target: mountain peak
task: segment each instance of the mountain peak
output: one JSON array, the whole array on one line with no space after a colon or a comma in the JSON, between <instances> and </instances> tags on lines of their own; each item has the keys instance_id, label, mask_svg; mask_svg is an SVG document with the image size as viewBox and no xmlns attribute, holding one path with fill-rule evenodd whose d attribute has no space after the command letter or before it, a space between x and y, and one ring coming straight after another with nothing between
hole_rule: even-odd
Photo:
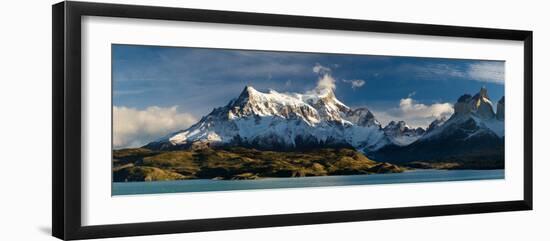
<instances>
[{"instance_id":1,"label":"mountain peak","mask_svg":"<svg viewBox=\"0 0 550 241\"><path fill-rule=\"evenodd\" d=\"M480 97L486 98L490 98L488 96L488 92L485 86L481 87L481 88L479 92Z\"/></svg>"},{"instance_id":2,"label":"mountain peak","mask_svg":"<svg viewBox=\"0 0 550 241\"><path fill-rule=\"evenodd\" d=\"M323 145L328 146L353 146L359 149L374 150L386 145L389 141L382 131L379 123L367 108L351 109L337 99L332 90L328 89L317 89L304 93L282 93L272 90L261 92L250 86L245 86L239 96L233 99L226 105L215 109L197 123L186 129L149 144L149 148L185 148L198 146L194 143L212 145L250 145L258 148L273 149L301 146Z\"/></svg>"},{"instance_id":3,"label":"mountain peak","mask_svg":"<svg viewBox=\"0 0 550 241\"><path fill-rule=\"evenodd\" d=\"M480 117L484 119L492 119L495 117L495 113L493 109L493 105L488 95L488 90L484 87L482 87L478 94L477 94L472 98L473 110Z\"/></svg>"},{"instance_id":4,"label":"mountain peak","mask_svg":"<svg viewBox=\"0 0 550 241\"><path fill-rule=\"evenodd\" d=\"M499 99L498 104L503 104L504 106L505 98L503 95L500 100Z\"/></svg>"},{"instance_id":5,"label":"mountain peak","mask_svg":"<svg viewBox=\"0 0 550 241\"><path fill-rule=\"evenodd\" d=\"M239 96L246 97L250 97L248 96L252 95L256 93L260 93L256 89L249 85L246 85L245 87Z\"/></svg>"},{"instance_id":6,"label":"mountain peak","mask_svg":"<svg viewBox=\"0 0 550 241\"><path fill-rule=\"evenodd\" d=\"M247 105L253 104L256 102L262 102L265 98L266 94L261 92L257 90L253 87L247 84L239 96L238 98L234 99L235 100L228 105L235 106L239 106L243 108Z\"/></svg>"},{"instance_id":7,"label":"mountain peak","mask_svg":"<svg viewBox=\"0 0 550 241\"><path fill-rule=\"evenodd\" d=\"M376 126L380 129L380 124L370 110L364 107L359 107L361 108L351 109L346 114L346 118L353 123L358 125L361 126Z\"/></svg>"},{"instance_id":8,"label":"mountain peak","mask_svg":"<svg viewBox=\"0 0 550 241\"><path fill-rule=\"evenodd\" d=\"M308 93L314 95L320 99L331 99L336 98L334 92L333 88L327 87L321 87L319 86L317 87Z\"/></svg>"},{"instance_id":9,"label":"mountain peak","mask_svg":"<svg viewBox=\"0 0 550 241\"><path fill-rule=\"evenodd\" d=\"M498 104L496 113L494 112L492 103L490 99L486 88L482 87L480 91L473 96L466 94L462 95L457 101L454 106L454 114L447 120L436 120L430 124L423 139L429 139L443 132L448 132L452 131L457 133L462 131L456 129L469 130L469 134L461 133L469 138L479 135L490 133L501 138L504 134L504 127L503 123L504 117L504 101L502 97L502 104Z\"/></svg>"},{"instance_id":10,"label":"mountain peak","mask_svg":"<svg viewBox=\"0 0 550 241\"><path fill-rule=\"evenodd\" d=\"M478 93L473 96L466 94L462 95L457 101L454 106L454 111L456 115L464 115L473 114L483 119L491 119L495 118L495 113L493 109L493 105L488 95L488 90L483 86Z\"/></svg>"},{"instance_id":11,"label":"mountain peak","mask_svg":"<svg viewBox=\"0 0 550 241\"><path fill-rule=\"evenodd\" d=\"M408 145L412 143L418 139L424 134L425 130L419 127L415 129L408 126L405 121L390 121L383 129L384 133L386 134L393 143L399 146L403 146Z\"/></svg>"},{"instance_id":12,"label":"mountain peak","mask_svg":"<svg viewBox=\"0 0 550 241\"><path fill-rule=\"evenodd\" d=\"M400 120L402 121L395 121L391 120L384 128L384 129L391 128L396 128L401 130L410 129L410 127L405 123L407 122Z\"/></svg>"},{"instance_id":13,"label":"mountain peak","mask_svg":"<svg viewBox=\"0 0 550 241\"><path fill-rule=\"evenodd\" d=\"M472 97L470 94L465 94L461 96L460 96L457 101L457 103L465 103L469 101Z\"/></svg>"},{"instance_id":14,"label":"mountain peak","mask_svg":"<svg viewBox=\"0 0 550 241\"><path fill-rule=\"evenodd\" d=\"M485 87L481 87L480 91L475 95L471 98L477 100L482 100L482 101L491 103L490 99L488 95L488 91Z\"/></svg>"}]
</instances>

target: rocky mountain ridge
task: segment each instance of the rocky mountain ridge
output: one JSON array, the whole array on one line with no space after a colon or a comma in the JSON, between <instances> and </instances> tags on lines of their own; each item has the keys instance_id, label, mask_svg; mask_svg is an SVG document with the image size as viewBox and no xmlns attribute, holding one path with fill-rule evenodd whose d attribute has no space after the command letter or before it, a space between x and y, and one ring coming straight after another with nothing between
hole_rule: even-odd
<instances>
[{"instance_id":1,"label":"rocky mountain ridge","mask_svg":"<svg viewBox=\"0 0 550 241\"><path fill-rule=\"evenodd\" d=\"M150 149L183 149L191 147L229 145L250 146L261 149L274 149L278 150L324 146L329 147L352 147L359 149L375 150L390 142L373 114L366 108L353 109L340 102L334 95L333 90L319 90L312 93L299 94L295 93L280 93L272 90L267 93L261 93L248 85L238 97L230 101L226 106L217 108L188 129L171 134L145 146Z\"/></svg>"},{"instance_id":2,"label":"rocky mountain ridge","mask_svg":"<svg viewBox=\"0 0 550 241\"><path fill-rule=\"evenodd\" d=\"M490 159L500 162L504 157L504 96L498 101L495 112L486 88L473 95L466 94L461 96L454 105L454 114L448 119L443 117L437 118L426 128L412 128L403 121L392 121L384 128L368 108L351 108L338 100L331 89L318 89L304 93L282 93L272 90L266 93L259 91L250 86L246 86L238 97L232 100L225 106L216 108L198 122L187 129L173 133L148 144L144 148L163 151L210 148L234 146L265 150L288 151L320 148L352 148L360 151L373 160L397 163L424 160L439 161L448 159L457 160L465 159L472 160Z\"/></svg>"},{"instance_id":3,"label":"rocky mountain ridge","mask_svg":"<svg viewBox=\"0 0 550 241\"><path fill-rule=\"evenodd\" d=\"M406 146L389 145L368 154L369 158L380 161L390 161L394 163L403 163L417 161L429 161L433 162L452 161L467 162L469 166L478 165L481 161L492 162L486 168L504 168L504 99L502 98L495 114L492 103L486 89L482 88L479 93L473 96L466 94L460 97L454 105L455 113L447 120L435 120L427 129L426 133L415 141Z\"/></svg>"}]
</instances>

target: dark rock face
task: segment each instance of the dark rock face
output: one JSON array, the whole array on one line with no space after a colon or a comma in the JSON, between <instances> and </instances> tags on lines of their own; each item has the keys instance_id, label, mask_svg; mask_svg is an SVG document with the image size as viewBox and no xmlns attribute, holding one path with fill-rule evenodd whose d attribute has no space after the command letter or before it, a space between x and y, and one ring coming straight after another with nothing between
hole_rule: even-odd
<instances>
[{"instance_id":1,"label":"dark rock face","mask_svg":"<svg viewBox=\"0 0 550 241\"><path fill-rule=\"evenodd\" d=\"M504 95L498 102L497 106L497 110L496 117L497 119L503 121L505 117L505 104Z\"/></svg>"},{"instance_id":2,"label":"dark rock face","mask_svg":"<svg viewBox=\"0 0 550 241\"><path fill-rule=\"evenodd\" d=\"M245 140L239 136L236 136L231 143L224 145L226 146L237 147L241 147L252 148L260 150L285 151L302 150L311 150L316 149L320 147L331 148L353 148L350 144L329 137L324 141L320 141L316 138L312 136L296 136L293 145L289 145L283 140L278 136L263 137L259 138L255 138L251 140Z\"/></svg>"},{"instance_id":3,"label":"dark rock face","mask_svg":"<svg viewBox=\"0 0 550 241\"><path fill-rule=\"evenodd\" d=\"M488 95L486 88L481 88L480 92L473 96L466 94L460 97L454 105L454 109L456 114L470 114L472 113L483 119L493 119L495 116L495 112L493 111L493 107Z\"/></svg>"},{"instance_id":4,"label":"dark rock face","mask_svg":"<svg viewBox=\"0 0 550 241\"><path fill-rule=\"evenodd\" d=\"M430 124L426 130L425 133L429 133L439 127L443 125L447 120L447 118L443 116L443 117L438 118L436 119L431 123Z\"/></svg>"},{"instance_id":5,"label":"dark rock face","mask_svg":"<svg viewBox=\"0 0 550 241\"><path fill-rule=\"evenodd\" d=\"M419 127L415 129L414 130L415 134L420 136L421 135L422 135L427 131L423 129L424 128Z\"/></svg>"}]
</instances>

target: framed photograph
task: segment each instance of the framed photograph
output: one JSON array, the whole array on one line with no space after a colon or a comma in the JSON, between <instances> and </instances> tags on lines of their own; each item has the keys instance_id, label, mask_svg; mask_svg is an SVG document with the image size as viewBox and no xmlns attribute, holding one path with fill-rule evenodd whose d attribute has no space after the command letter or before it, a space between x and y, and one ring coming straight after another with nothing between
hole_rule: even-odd
<instances>
[{"instance_id":1,"label":"framed photograph","mask_svg":"<svg viewBox=\"0 0 550 241\"><path fill-rule=\"evenodd\" d=\"M237 12L65 1L53 6L53 235L61 239L79 239L314 224L524 210L532 210L532 31L527 31Z\"/></svg>"}]
</instances>

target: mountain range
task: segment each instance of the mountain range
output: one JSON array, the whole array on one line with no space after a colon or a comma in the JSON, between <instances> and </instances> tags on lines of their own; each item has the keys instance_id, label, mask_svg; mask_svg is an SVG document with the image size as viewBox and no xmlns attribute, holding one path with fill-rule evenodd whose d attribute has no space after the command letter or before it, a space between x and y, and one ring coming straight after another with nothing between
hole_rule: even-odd
<instances>
[{"instance_id":1,"label":"mountain range","mask_svg":"<svg viewBox=\"0 0 550 241\"><path fill-rule=\"evenodd\" d=\"M225 147L245 147L260 150L290 151L323 148L352 148L361 152L373 160L400 164L420 161L429 162L446 162L451 161L465 163L474 168L480 162L491 162L489 166L481 165L481 168L488 167L504 168L504 96L499 100L495 110L485 87L473 96L466 94L460 97L454 105L454 114L448 118L437 118L426 128L412 128L403 121L393 121L383 127L370 110L364 107L358 108L351 108L338 100L331 89L317 89L303 93L280 93L273 90L263 93L247 85L238 97L233 99L226 105L214 109L197 123L186 129L172 133L148 144L143 147L152 150L180 150Z\"/></svg>"},{"instance_id":2,"label":"mountain range","mask_svg":"<svg viewBox=\"0 0 550 241\"><path fill-rule=\"evenodd\" d=\"M477 168L504 168L504 96L497 102L497 112L493 111L493 105L488 96L486 88L482 88L479 93L473 96L466 94L460 97L454 105L454 114L447 120L437 119L427 128L426 132L415 141L405 146L401 146L393 144L387 145L367 156L378 161L390 161L394 163L404 163L417 161L440 162L460 162L464 167Z\"/></svg>"}]
</instances>

